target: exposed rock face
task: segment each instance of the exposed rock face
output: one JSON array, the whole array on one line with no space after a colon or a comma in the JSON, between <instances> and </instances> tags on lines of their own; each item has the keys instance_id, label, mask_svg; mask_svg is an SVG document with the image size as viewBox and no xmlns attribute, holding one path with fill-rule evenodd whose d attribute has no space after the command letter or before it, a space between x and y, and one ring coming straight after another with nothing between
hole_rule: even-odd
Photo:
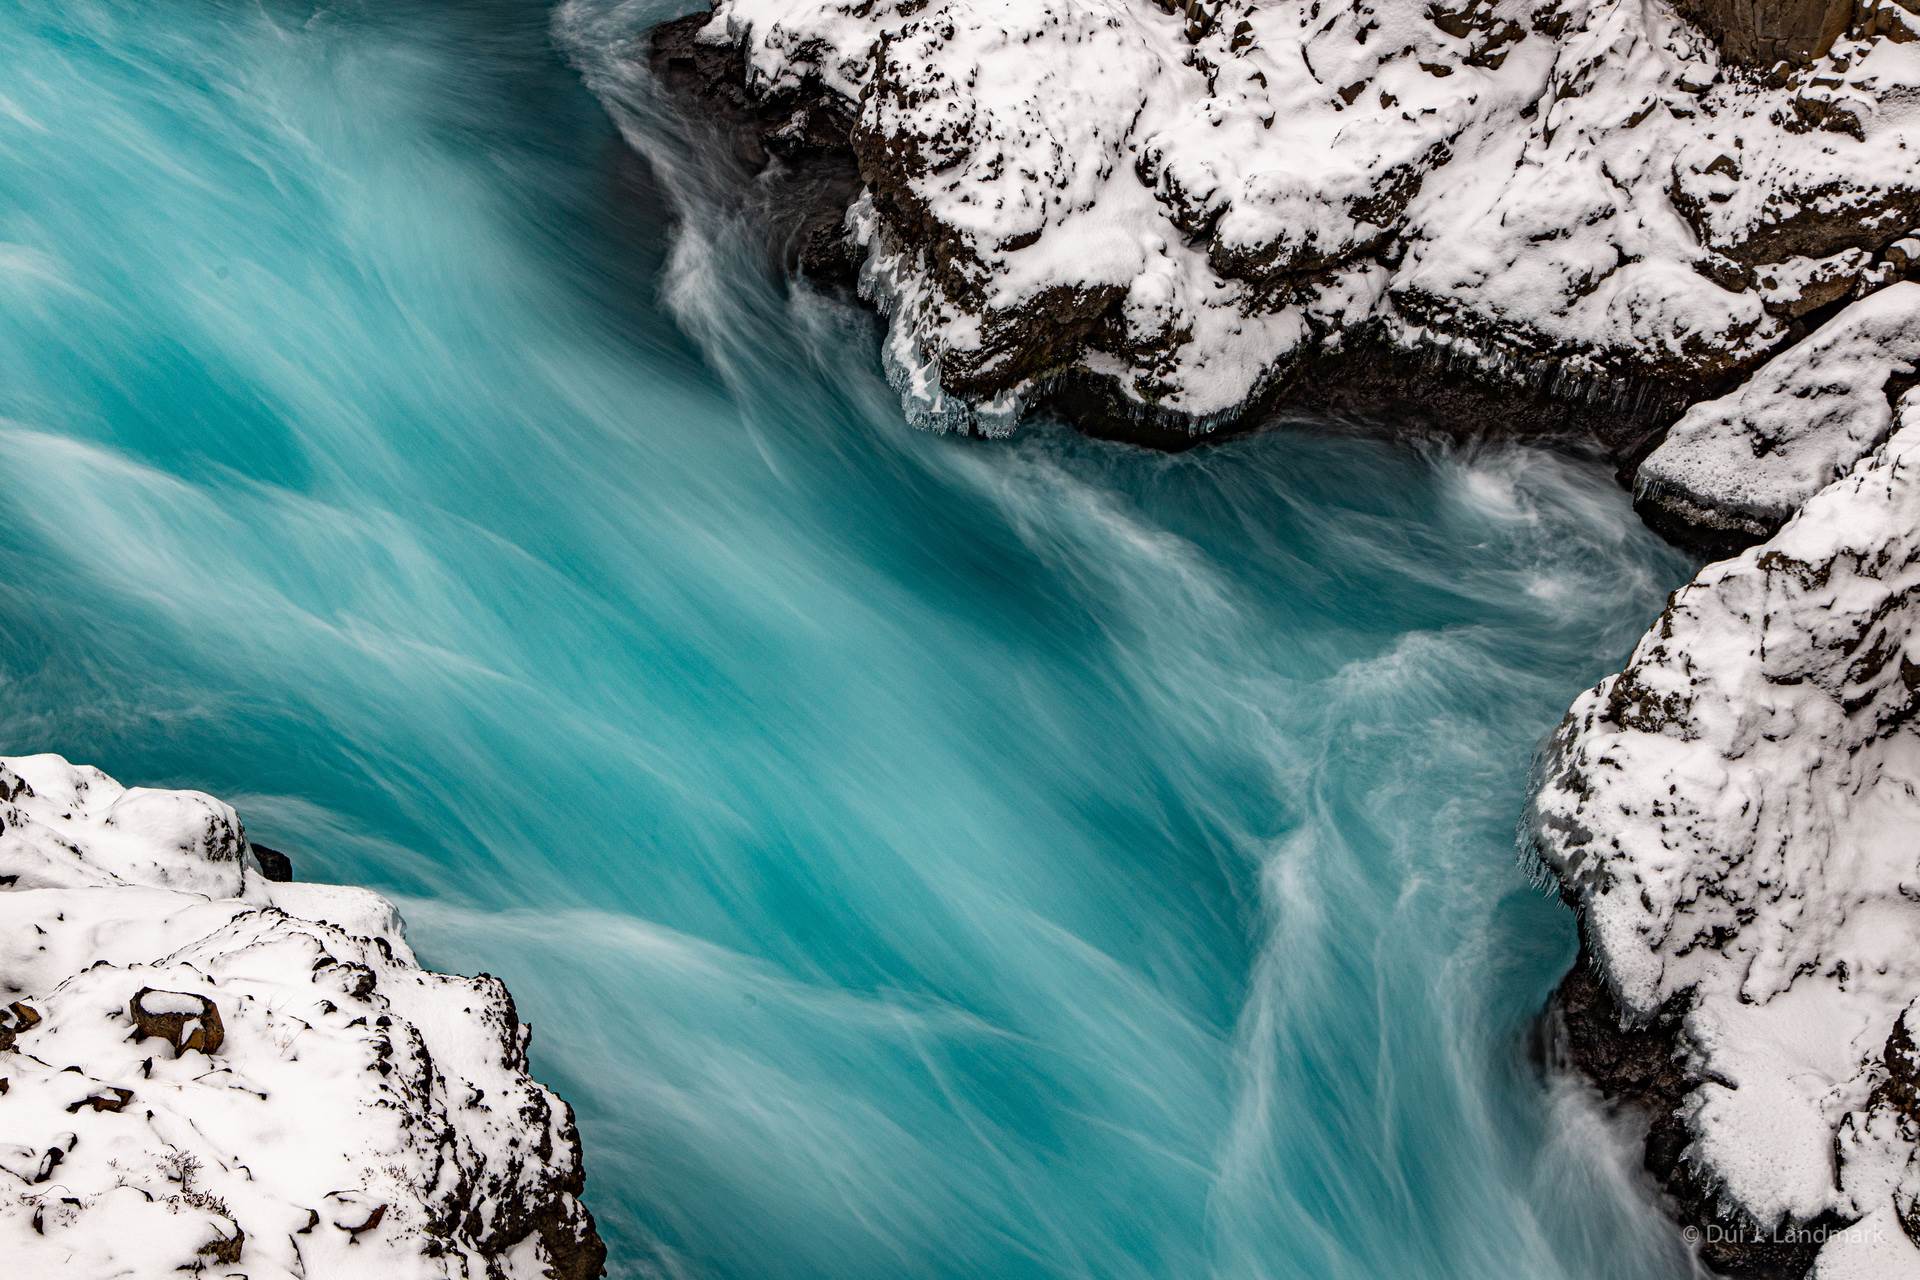
<instances>
[{"instance_id":1,"label":"exposed rock face","mask_svg":"<svg viewBox=\"0 0 1920 1280\"><path fill-rule=\"evenodd\" d=\"M1776 1231L1758 1228L1741 1208L1723 1202L1713 1176L1688 1160L1691 1137L1688 1127L1690 1104L1700 1081L1691 1069L1684 1039L1684 1022L1691 996L1681 993L1652 1015L1635 1016L1624 1010L1584 948L1556 991L1543 1027L1553 1068L1580 1071L1610 1101L1632 1110L1646 1131L1645 1165L1666 1191L1673 1214L1695 1228L1699 1253L1716 1271L1743 1277L1796 1278L1807 1275L1823 1243L1849 1224L1831 1214L1800 1229Z\"/></svg>"},{"instance_id":2,"label":"exposed rock face","mask_svg":"<svg viewBox=\"0 0 1920 1280\"><path fill-rule=\"evenodd\" d=\"M862 188L848 141L852 125L852 106L814 81L750 96L734 49L699 39L711 15L701 12L662 24L652 32L651 65L677 95L700 106L704 124L722 132L743 165L759 171L778 165L777 178L758 211L767 222L783 266L825 283L851 286L856 280L861 256L844 229L847 210Z\"/></svg>"},{"instance_id":3,"label":"exposed rock face","mask_svg":"<svg viewBox=\"0 0 1920 1280\"><path fill-rule=\"evenodd\" d=\"M1032 396L1104 382L1112 408L1203 430L1344 352L1401 347L1510 383L1549 381L1561 401L1597 395L1666 412L1725 387L1805 329L1809 315L1897 280L1912 264L1897 244L1920 219L1919 47L1854 18L1823 55L1765 78L1729 73L1711 39L1667 7L1620 0L1477 0L1464 4L1225 0L1171 8L1144 0L721 0L698 41L737 52L751 99L842 104L867 194L852 221L868 252L867 289L893 317L888 360L912 408L933 423L1005 427Z\"/></svg>"},{"instance_id":4,"label":"exposed rock face","mask_svg":"<svg viewBox=\"0 0 1920 1280\"><path fill-rule=\"evenodd\" d=\"M498 980L433 974L417 967L388 903L360 889L266 881L248 861L249 842L231 808L199 793L124 789L98 771L40 755L0 761L0 998L0 1144L0 1253L9 1276L169 1276L212 1269L250 1276L586 1280L603 1272L604 1250L578 1197L584 1180L577 1134L567 1106L527 1075L527 1031Z\"/></svg>"},{"instance_id":5,"label":"exposed rock face","mask_svg":"<svg viewBox=\"0 0 1920 1280\"><path fill-rule=\"evenodd\" d=\"M1743 1274L1798 1275L1812 1256L1820 1278L1920 1276L1920 1129L1912 1106L1914 998L1920 991L1920 471L1920 414L1911 395L1900 400L1887 441L1815 495L1768 542L1707 568L1675 595L1624 671L1580 698L1556 736L1534 809L1538 849L1579 909L1594 968L1621 1015L1644 1026L1670 1025L1688 1087L1651 1104L1685 1146L1668 1170L1682 1206L1699 1218L1702 1196L1741 1252L1716 1259ZM1659 1169L1659 1114L1649 1160Z\"/></svg>"},{"instance_id":6,"label":"exposed rock face","mask_svg":"<svg viewBox=\"0 0 1920 1280\"><path fill-rule=\"evenodd\" d=\"M1679 11L1710 33L1729 61L1765 66L1778 62L1806 63L1827 54L1842 35L1860 26L1855 0L1680 0Z\"/></svg>"},{"instance_id":7,"label":"exposed rock face","mask_svg":"<svg viewBox=\"0 0 1920 1280\"><path fill-rule=\"evenodd\" d=\"M293 878L293 867L291 857L284 852L254 843L252 849L256 865L262 876L271 882L290 882Z\"/></svg>"}]
</instances>

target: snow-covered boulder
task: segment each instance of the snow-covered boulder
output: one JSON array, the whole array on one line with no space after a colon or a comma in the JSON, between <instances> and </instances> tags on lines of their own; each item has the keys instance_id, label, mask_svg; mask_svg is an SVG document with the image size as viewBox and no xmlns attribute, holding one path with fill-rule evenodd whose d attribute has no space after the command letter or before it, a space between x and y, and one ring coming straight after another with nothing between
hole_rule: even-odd
<instances>
[{"instance_id":1,"label":"snow-covered boulder","mask_svg":"<svg viewBox=\"0 0 1920 1280\"><path fill-rule=\"evenodd\" d=\"M1652 524L1682 535L1744 545L1769 536L1818 491L1846 472L1891 434L1898 399L1914 386L1920 370L1920 283L1898 283L1849 306L1807 339L1788 348L1732 394L1693 407L1639 466L1635 483L1636 503Z\"/></svg>"},{"instance_id":2,"label":"snow-covered boulder","mask_svg":"<svg viewBox=\"0 0 1920 1280\"><path fill-rule=\"evenodd\" d=\"M1912 264L1898 245L1920 219L1920 50L1905 20L1869 4L1808 47L1801 63L1757 72L1727 65L1718 49L1742 18L1711 36L1659 0L1079 0L719 0L701 39L736 51L749 92L766 103L796 103L795 129L818 117L822 98L841 103L867 192L851 223L870 253L867 288L891 313L890 361L911 403L940 404L942 392L993 405L987 426L1009 423L1023 398L1069 379L1113 388L1119 407L1198 428L1235 413L1319 356L1369 345L1447 355L1492 379L1688 402L1797 336L1803 316L1892 282Z\"/></svg>"},{"instance_id":3,"label":"snow-covered boulder","mask_svg":"<svg viewBox=\"0 0 1920 1280\"><path fill-rule=\"evenodd\" d=\"M1623 670L1578 700L1553 741L1533 815L1538 850L1579 910L1590 960L1621 1013L1641 1024L1671 1018L1688 1083L1677 1114L1688 1143L1680 1172L1702 1201L1717 1204L1741 1242L1811 1241L1820 1277L1920 1277L1920 1095L1913 1047L1920 993L1920 408L1912 394L1901 401L1886 442L1817 493L1768 542L1708 567L1677 593ZM1792 383L1763 377L1755 382L1793 400ZM1787 406L1759 404L1758 393L1747 405L1762 418Z\"/></svg>"},{"instance_id":4,"label":"snow-covered boulder","mask_svg":"<svg viewBox=\"0 0 1920 1280\"><path fill-rule=\"evenodd\" d=\"M8 1277L172 1276L184 1272L247 1277L507 1278L599 1276L604 1252L579 1195L584 1180L578 1138L568 1106L527 1075L527 1031L500 981L423 972L408 949L392 906L362 889L268 881L253 867L243 826L228 806L201 793L124 788L97 770L44 755L0 760L0 1253Z\"/></svg>"}]
</instances>

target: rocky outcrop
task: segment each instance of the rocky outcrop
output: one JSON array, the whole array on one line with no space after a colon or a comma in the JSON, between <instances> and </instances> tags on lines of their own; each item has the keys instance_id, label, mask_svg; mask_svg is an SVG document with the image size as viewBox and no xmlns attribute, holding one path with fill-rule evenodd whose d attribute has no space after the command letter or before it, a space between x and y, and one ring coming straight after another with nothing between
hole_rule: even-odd
<instances>
[{"instance_id":1,"label":"rocky outcrop","mask_svg":"<svg viewBox=\"0 0 1920 1280\"><path fill-rule=\"evenodd\" d=\"M1622 1007L1601 971L1584 948L1557 989L1541 1026L1551 1068L1578 1072L1645 1131L1644 1164L1663 1190L1673 1215L1691 1228L1690 1236L1701 1258L1716 1272L1743 1277L1794 1280L1809 1273L1822 1245L1850 1225L1834 1214L1781 1230L1759 1227L1739 1206L1723 1201L1712 1175L1690 1160L1689 1109L1701 1080L1691 1069L1683 1035L1690 996L1679 994L1654 1013L1636 1015Z\"/></svg>"},{"instance_id":2,"label":"rocky outcrop","mask_svg":"<svg viewBox=\"0 0 1920 1280\"><path fill-rule=\"evenodd\" d=\"M233 810L201 793L125 789L101 773L49 755L0 760L0 1199L0 1250L9 1276L167 1276L208 1271L251 1276L588 1280L603 1273L604 1251L585 1206L579 1139L568 1107L528 1075L528 1033L500 981L424 972L413 960L391 905L364 890L266 880Z\"/></svg>"},{"instance_id":3,"label":"rocky outcrop","mask_svg":"<svg viewBox=\"0 0 1920 1280\"><path fill-rule=\"evenodd\" d=\"M1861 4L1854 0L1679 0L1678 9L1710 34L1729 61L1768 67L1778 63L1809 64L1828 54L1841 37L1875 34L1882 31L1906 33L1920 26L1901 22L1911 11L1894 4Z\"/></svg>"},{"instance_id":4,"label":"rocky outcrop","mask_svg":"<svg viewBox=\"0 0 1920 1280\"><path fill-rule=\"evenodd\" d=\"M1671 9L1616 0L1475 0L1470 4L1152 3L1147 0L719 0L710 22L675 38L735 59L733 88L755 104L804 104L798 129L841 110L866 193L849 224L867 256L866 290L890 313L889 363L911 409L929 423L1001 429L1036 399L1095 405L1100 415L1201 432L1332 381L1383 382L1369 366L1443 366L1449 383L1505 387L1561 404L1592 402L1653 425L1733 383L1836 306L1899 279L1913 265L1899 243L1920 219L1912 98L1920 80L1920 53L1862 9L1825 50L1757 76L1735 70L1704 32Z\"/></svg>"},{"instance_id":5,"label":"rocky outcrop","mask_svg":"<svg viewBox=\"0 0 1920 1280\"><path fill-rule=\"evenodd\" d=\"M1773 535L1799 507L1890 437L1900 399L1920 381L1920 284L1900 283L1849 306L1810 337L1776 357L1734 393L1693 407L1639 465L1635 485L1636 505L1649 523L1673 536L1726 554Z\"/></svg>"},{"instance_id":6,"label":"rocky outcrop","mask_svg":"<svg viewBox=\"0 0 1920 1280\"><path fill-rule=\"evenodd\" d=\"M1591 982L1603 983L1609 1018L1669 1038L1676 1070L1644 1098L1654 1121L1648 1161L1665 1176L1683 1213L1705 1232L1711 1259L1737 1274L1899 1277L1920 1275L1920 1121L1912 1105L1914 1000L1920 989L1920 420L1912 395L1899 400L1886 441L1811 497L1767 542L1707 568L1675 594L1626 667L1577 701L1550 748L1531 823L1539 852L1579 911L1593 975L1570 978L1561 1007L1592 1006ZM1748 407L1785 412L1795 400L1768 406L1755 390ZM1569 1054L1589 1068L1595 1053Z\"/></svg>"},{"instance_id":7,"label":"rocky outcrop","mask_svg":"<svg viewBox=\"0 0 1920 1280\"><path fill-rule=\"evenodd\" d=\"M844 229L848 209L862 187L848 142L852 125L852 109L839 95L813 79L750 95L735 50L701 38L711 14L697 13L659 25L652 33L649 54L653 69L680 100L697 105L701 125L719 134L745 168L772 179L759 207L781 266L827 284L852 286L856 281L861 257Z\"/></svg>"}]
</instances>

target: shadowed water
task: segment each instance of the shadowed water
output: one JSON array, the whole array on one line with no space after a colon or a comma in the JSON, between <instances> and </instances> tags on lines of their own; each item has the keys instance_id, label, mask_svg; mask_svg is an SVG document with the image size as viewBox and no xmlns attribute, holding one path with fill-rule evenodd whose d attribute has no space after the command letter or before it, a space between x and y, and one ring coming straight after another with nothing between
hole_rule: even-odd
<instances>
[{"instance_id":1,"label":"shadowed water","mask_svg":"<svg viewBox=\"0 0 1920 1280\"><path fill-rule=\"evenodd\" d=\"M0 10L0 735L8 751L59 750L134 782L202 787L235 801L256 837L294 852L302 876L366 882L400 898L428 963L503 974L535 1027L537 1068L579 1108L595 1208L621 1277L1650 1277L1688 1274L1688 1262L1590 1108L1528 1065L1526 1029L1572 952L1571 919L1527 882L1512 841L1531 751L1577 691L1619 661L1686 566L1641 529L1604 469L1536 451L1401 445L1302 429L1170 457L1094 443L1042 423L1001 445L911 431L881 377L872 322L844 303L786 289L769 270L739 173L689 143L654 105L632 41L673 4L512 0L206 3L21 0Z\"/></svg>"}]
</instances>

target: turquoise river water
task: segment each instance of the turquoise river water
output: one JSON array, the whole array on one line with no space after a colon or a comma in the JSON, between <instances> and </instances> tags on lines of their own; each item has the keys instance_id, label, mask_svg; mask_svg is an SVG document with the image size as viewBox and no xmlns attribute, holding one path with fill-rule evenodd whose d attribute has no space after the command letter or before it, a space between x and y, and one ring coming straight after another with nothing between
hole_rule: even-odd
<instances>
[{"instance_id":1,"label":"turquoise river water","mask_svg":"<svg viewBox=\"0 0 1920 1280\"><path fill-rule=\"evenodd\" d=\"M1298 427L1172 457L1092 442L1041 422L998 444L912 430L879 372L874 322L849 303L789 288L769 266L744 179L657 107L634 41L675 4L520 0L11 0L0 15L0 736L7 751L57 750L135 782L212 790L310 877L368 883L399 899L427 963L503 974L535 1028L537 1069L578 1107L597 1212L619 1277L1517 1278L1682 1276L1690 1263L1589 1104L1529 1062L1527 1029L1574 949L1571 917L1529 881L1514 844L1531 753L1575 693L1619 661L1687 565L1643 530L1603 468L1536 450L1421 445Z\"/></svg>"}]
</instances>

